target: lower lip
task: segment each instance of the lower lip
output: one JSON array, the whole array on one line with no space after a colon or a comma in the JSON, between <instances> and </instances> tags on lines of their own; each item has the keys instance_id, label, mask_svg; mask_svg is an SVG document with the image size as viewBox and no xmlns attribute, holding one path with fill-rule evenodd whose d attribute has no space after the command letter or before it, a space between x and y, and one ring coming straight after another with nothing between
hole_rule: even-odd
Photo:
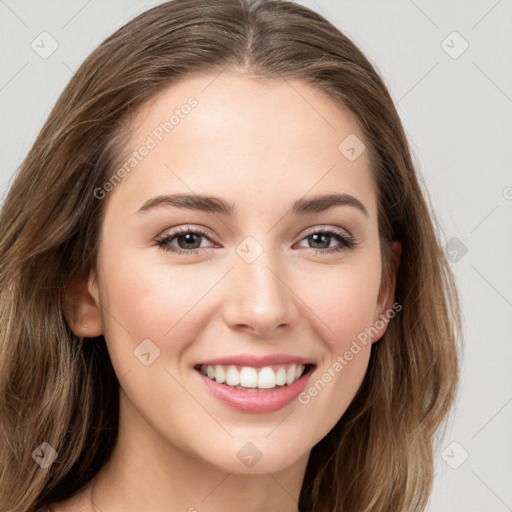
<instances>
[{"instance_id":1,"label":"lower lip","mask_svg":"<svg viewBox=\"0 0 512 512\"><path fill-rule=\"evenodd\" d=\"M240 390L224 384L220 384L194 369L213 396L226 405L241 412L254 413L269 413L281 409L292 402L303 391L312 372L313 368L310 368L302 377L291 384L271 391L248 391Z\"/></svg>"}]
</instances>

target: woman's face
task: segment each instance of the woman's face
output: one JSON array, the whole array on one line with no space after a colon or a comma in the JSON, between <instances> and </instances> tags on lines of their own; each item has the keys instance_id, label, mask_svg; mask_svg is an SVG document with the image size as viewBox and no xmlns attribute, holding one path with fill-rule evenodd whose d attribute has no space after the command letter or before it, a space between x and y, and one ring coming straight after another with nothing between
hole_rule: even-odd
<instances>
[{"instance_id":1,"label":"woman's face","mask_svg":"<svg viewBox=\"0 0 512 512\"><path fill-rule=\"evenodd\" d=\"M224 72L218 76L191 78L167 89L144 108L132 123L134 131L119 179L105 186L107 203L101 237L98 280L91 279L88 287L97 304L99 321L121 389L121 427L164 456L176 451L229 472L272 473L308 456L310 449L330 431L348 407L366 374L372 340L365 334L389 305L391 295L379 296L381 273L376 197L361 133L345 112L321 92L297 81L259 80ZM338 195L338 201L318 199L327 195ZM382 337L385 327L372 337L374 341Z\"/></svg>"}]
</instances>

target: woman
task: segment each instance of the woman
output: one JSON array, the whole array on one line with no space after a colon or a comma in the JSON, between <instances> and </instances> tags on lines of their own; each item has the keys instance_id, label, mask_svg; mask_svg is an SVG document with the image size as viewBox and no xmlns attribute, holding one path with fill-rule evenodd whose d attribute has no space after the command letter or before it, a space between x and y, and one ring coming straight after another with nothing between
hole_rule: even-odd
<instances>
[{"instance_id":1,"label":"woman","mask_svg":"<svg viewBox=\"0 0 512 512\"><path fill-rule=\"evenodd\" d=\"M458 376L459 306L453 277L436 236L436 221L418 181L400 119L381 78L355 45L320 15L287 1L173 0L145 12L113 34L88 57L67 86L22 165L2 208L0 247L1 425L6 442L1 445L0 502L7 511L69 510L309 511L417 511L425 509L432 483L436 433L444 423L454 398Z\"/></svg>"}]
</instances>

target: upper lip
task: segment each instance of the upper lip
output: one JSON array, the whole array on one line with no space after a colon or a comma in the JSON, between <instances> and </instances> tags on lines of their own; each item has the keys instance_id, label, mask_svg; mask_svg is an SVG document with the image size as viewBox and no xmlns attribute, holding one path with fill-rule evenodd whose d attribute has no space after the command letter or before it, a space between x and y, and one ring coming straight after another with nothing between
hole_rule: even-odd
<instances>
[{"instance_id":1,"label":"upper lip","mask_svg":"<svg viewBox=\"0 0 512 512\"><path fill-rule=\"evenodd\" d=\"M260 356L252 354L242 354L216 358L202 361L196 364L197 366L204 365L208 365L212 366L217 365L228 365L247 366L259 368L262 367L289 363L292 364L301 364L305 365L310 364L315 364L313 360L299 356L280 353L282 354L271 354Z\"/></svg>"}]
</instances>

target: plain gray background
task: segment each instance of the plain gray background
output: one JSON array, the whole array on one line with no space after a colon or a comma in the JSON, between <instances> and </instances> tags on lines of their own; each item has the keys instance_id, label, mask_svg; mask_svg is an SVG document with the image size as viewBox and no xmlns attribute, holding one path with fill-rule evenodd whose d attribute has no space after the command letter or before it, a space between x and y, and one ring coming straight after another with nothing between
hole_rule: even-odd
<instances>
[{"instance_id":1,"label":"plain gray background","mask_svg":"<svg viewBox=\"0 0 512 512\"><path fill-rule=\"evenodd\" d=\"M383 77L396 104L411 144L415 161L443 227L442 241L448 241L463 303L465 342L461 390L448 432L437 455L437 469L429 512L512 512L512 274L510 270L512 259L512 2L508 0L441 1L411 0L379 1L318 0L314 2L298 2L317 10L349 36L365 53ZM108 35L137 14L160 2L144 0L58 0L0 0L0 150L2 157L0 192L3 198L12 177L30 147L60 93L82 61ZM51 49L52 40L41 32L48 32L59 46L50 57L43 58L33 49L32 44Z\"/></svg>"}]
</instances>

